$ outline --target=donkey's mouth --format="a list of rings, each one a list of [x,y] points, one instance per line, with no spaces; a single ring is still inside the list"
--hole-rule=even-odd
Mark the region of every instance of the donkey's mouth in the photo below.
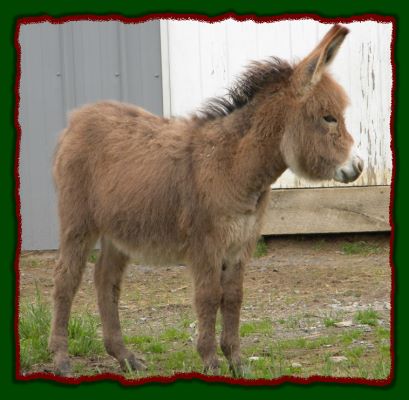
[[[336,181],[344,183],[348,183],[356,180],[361,174],[364,168],[364,162],[361,157],[357,155],[353,155],[346,163],[336,169],[334,179]]]

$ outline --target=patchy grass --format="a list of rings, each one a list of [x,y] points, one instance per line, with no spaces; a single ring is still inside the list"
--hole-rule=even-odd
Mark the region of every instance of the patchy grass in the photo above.
[[[325,327],[326,328],[331,328],[335,327],[337,323],[342,321],[345,316],[343,312],[339,311],[333,311],[325,313],[322,319],[322,323]]]
[[[124,340],[125,344],[129,344],[133,345],[137,347],[141,347],[141,349],[144,345],[152,343],[154,340],[154,339],[152,336],[142,335],[139,336],[124,336]]]
[[[325,327],[327,328],[335,326],[335,324],[337,321],[329,317],[325,318],[324,318],[323,322]]]
[[[345,329],[340,332],[333,328],[333,319],[323,319],[330,321],[326,325],[330,330],[328,334],[323,334],[316,338],[300,337],[289,339],[282,339],[275,335],[275,326],[295,331],[299,329],[298,325],[303,323],[301,317],[293,317],[299,322],[292,328],[287,326],[287,320],[278,320],[275,325],[270,319],[242,322],[240,332],[244,344],[242,348],[244,364],[241,376],[250,379],[265,378],[270,379],[285,375],[289,375],[306,377],[318,373],[333,376],[358,376],[368,378],[382,379],[388,376],[390,368],[389,330],[379,325],[371,334],[358,329]],[[140,377],[156,375],[171,375],[177,372],[203,371],[201,361],[191,342],[189,327],[184,321],[188,318],[182,318],[178,326],[168,328],[151,335],[124,336],[126,344],[137,354],[143,354],[149,370],[142,372],[128,371],[125,376],[132,379]],[[21,362],[23,370],[31,369],[38,364],[52,362],[47,347],[47,342],[51,317],[49,308],[38,293],[34,302],[22,304],[20,324]],[[93,357],[105,355],[101,340],[98,336],[98,319],[91,313],[85,312],[80,315],[74,314],[69,325],[69,343],[71,355],[75,357]],[[91,375],[103,372],[98,365],[88,365],[84,359],[76,360],[73,364],[73,372],[78,375]],[[359,312],[359,321],[369,321],[376,316],[373,312]],[[341,355],[346,357],[345,361],[338,363],[331,361],[331,355]],[[220,374],[230,375],[227,363],[223,359]],[[371,347],[365,346],[370,338],[372,343]]]
[[[355,322],[362,324],[373,326],[377,326],[378,325],[379,313],[372,309],[368,309],[366,310],[361,310],[357,312],[354,318]]]
[[[300,324],[300,317],[296,315],[291,315],[285,320],[280,320],[279,322],[287,328],[290,329],[295,329],[299,328]],[[291,301],[293,301],[292,299]]]
[[[19,333],[20,339],[20,358],[21,368],[24,370],[28,369],[37,364],[49,362],[51,358],[47,348],[48,337],[51,320],[51,314],[48,305],[42,301],[39,291],[37,287],[35,301],[31,303],[26,302],[20,305]]]
[[[387,329],[383,327],[377,327],[377,328],[375,332],[377,340],[389,340],[390,335],[390,331]]]
[[[258,258],[262,257],[267,255],[268,248],[266,243],[263,237],[261,237],[257,243],[257,245],[253,255],[253,257]]]
[[[34,258],[31,257],[31,258],[22,259],[21,264],[23,264],[25,266],[32,268],[36,268],[41,266],[42,265],[40,261],[38,259]]]
[[[254,258],[246,268],[244,302],[241,316],[240,339],[243,362],[242,376],[249,379],[262,378],[269,379],[287,375],[306,377],[313,375],[383,379],[390,374],[390,335],[389,322],[390,276],[388,244],[387,238],[359,238],[357,249],[339,252],[342,243],[351,243],[349,237],[337,238],[306,238],[302,240],[291,238],[264,239],[258,246],[258,258]],[[197,336],[197,318],[191,305],[193,290],[187,268],[182,266],[150,267],[134,262],[124,277],[121,300],[119,306],[125,342],[128,348],[143,359],[148,369],[142,372],[122,372],[116,360],[106,354],[103,345],[93,282],[93,267],[87,266],[81,286],[74,302],[69,331],[73,371],[76,376],[113,372],[131,378],[172,375],[178,372],[203,372],[203,366],[195,347]],[[29,254],[21,258],[20,271],[20,336],[22,373],[52,370],[51,356],[46,349],[51,318],[49,298],[52,286],[51,268],[55,263],[55,254]],[[218,374],[232,376],[219,347],[218,354],[222,363]],[[354,326],[337,326],[336,322],[354,320]],[[218,341],[221,333],[221,319],[219,314],[216,327]],[[95,262],[99,254],[97,250],[90,255],[90,262]],[[362,242],[368,243],[370,248],[362,246]],[[376,305],[376,313],[370,308]],[[39,288],[33,287],[37,280]],[[347,358],[336,361],[339,356]]]
[[[242,339],[243,369],[241,376],[248,379],[266,378],[271,379],[286,375],[306,377],[317,374],[332,376],[346,376],[383,379],[389,375],[390,366],[389,330],[380,326],[370,332],[352,328],[339,329],[333,327],[332,318],[327,331],[323,332],[317,337],[299,336],[287,339],[276,333],[276,329],[284,329],[291,334],[299,332],[299,325],[305,324],[301,316],[293,316],[299,322],[292,328],[287,325],[288,320],[278,320],[274,322],[268,319],[242,322],[240,329],[240,334]],[[143,329],[140,335],[124,336],[125,343],[137,354],[143,355],[148,369],[142,372],[127,371],[124,376],[130,379],[156,375],[171,375],[178,372],[203,371],[202,363],[192,343],[191,330],[186,322],[187,318],[183,316],[177,326],[146,334],[148,328]],[[23,304],[21,308],[20,329],[21,357],[23,370],[34,369],[36,364],[52,362],[47,349],[47,342],[50,319],[50,311],[39,295],[33,304]],[[69,343],[71,356],[76,356],[73,363],[73,372],[78,375],[92,375],[104,372],[98,364],[87,364],[86,358],[106,357],[101,341],[97,335],[98,321],[91,313],[85,312],[80,315],[74,314],[69,325]],[[219,373],[228,376],[231,372],[219,349],[222,364]],[[330,360],[333,355],[344,355],[347,359],[338,364]],[[113,359],[110,370],[121,373]]]
[[[240,327],[240,336],[242,337],[249,336],[254,334],[265,335],[271,334],[273,330],[273,326],[271,321],[269,320],[261,320],[263,321],[258,321],[246,322],[242,323]]]
[[[384,379],[388,376],[390,369],[389,345],[384,351],[379,345],[372,348],[354,344],[352,337],[361,338],[363,336],[355,331],[351,334],[343,333],[325,335],[315,339],[301,338],[278,340],[269,343],[265,342],[242,349],[246,357],[243,377],[251,379],[258,378],[274,378],[284,375],[307,377],[316,374],[327,376],[337,376],[360,377],[372,379]],[[347,357],[345,361],[337,363],[332,360],[334,355]]]
[[[35,300],[31,303],[25,302],[21,304],[20,309],[19,329],[20,345],[20,356],[21,366],[23,370],[29,369],[40,363],[47,363],[51,361],[51,356],[47,347],[51,321],[51,312],[48,304],[42,298],[39,291],[37,289]],[[70,320],[68,329],[69,335],[69,351],[72,356],[95,356],[104,352],[102,341],[97,336],[98,321],[96,317],[88,312],[79,314],[73,314]]]
[[[99,322],[99,318],[98,318],[89,312],[85,311],[82,315],[73,314],[70,320],[68,328],[69,336],[69,353],[75,356],[89,356],[103,354],[104,350],[102,342],[98,337],[97,330]]]
[[[190,335],[188,331],[182,329],[172,328],[169,328],[163,332],[160,336],[160,339],[165,341],[169,341],[171,342],[180,340],[182,341],[186,341],[189,339]]]
[[[344,331],[345,332],[341,335],[341,339],[343,343],[343,344],[348,345],[352,344],[355,341],[359,339],[364,336],[365,333],[362,331],[358,329],[348,329]]]
[[[164,353],[168,350],[168,346],[164,343],[158,342],[154,342],[149,344],[143,349],[147,352],[150,353]]]
[[[365,353],[366,349],[364,346],[360,345],[359,346],[351,347],[346,350],[345,353],[348,359],[355,362],[360,359],[363,355]]]
[[[382,252],[382,248],[378,245],[369,243],[365,241],[357,241],[359,242],[343,243],[341,249],[343,254],[348,255],[363,255],[378,254]]]
[[[318,251],[323,249],[327,243],[325,239],[320,239],[316,241],[315,241],[312,247],[313,249]]]

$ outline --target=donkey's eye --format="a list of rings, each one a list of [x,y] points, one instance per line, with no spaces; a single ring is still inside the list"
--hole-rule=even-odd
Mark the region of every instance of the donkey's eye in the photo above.
[[[331,123],[336,123],[337,121],[337,119],[331,115],[325,115],[323,118],[326,122]]]

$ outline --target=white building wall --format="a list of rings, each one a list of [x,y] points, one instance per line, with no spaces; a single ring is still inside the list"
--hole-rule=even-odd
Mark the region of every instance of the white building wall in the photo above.
[[[250,60],[261,59],[274,55],[292,61],[299,60],[311,50],[331,26],[308,20],[281,21],[272,23],[238,22],[230,20],[212,24],[194,21],[161,21],[162,37],[162,57],[165,52],[169,70],[167,83],[164,87],[164,100],[171,115],[185,115],[198,107],[206,98],[224,94],[226,89]],[[392,23],[384,24],[371,21],[346,24],[351,31],[341,48],[331,68],[333,75],[346,90],[350,97],[351,104],[346,113],[346,122],[366,163],[365,173],[354,185],[381,185],[390,184],[392,165],[390,143],[391,138],[390,127],[392,73],[390,48],[392,36]],[[327,182],[321,185],[316,183],[312,184],[294,176],[291,172],[287,171],[273,187],[283,187],[337,186],[336,182]]]

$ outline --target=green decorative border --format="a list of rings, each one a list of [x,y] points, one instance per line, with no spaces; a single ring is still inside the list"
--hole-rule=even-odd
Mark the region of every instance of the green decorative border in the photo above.
[[[322,398],[343,399],[347,396],[354,398],[360,397],[375,399],[400,398],[406,388],[404,375],[407,364],[408,346],[404,339],[407,335],[407,316],[404,309],[404,287],[408,272],[405,267],[405,254],[401,249],[404,237],[402,226],[407,222],[404,210],[406,173],[403,162],[399,157],[405,149],[407,138],[403,131],[403,119],[399,110],[408,106],[402,94],[408,87],[408,80],[404,73],[408,58],[404,43],[409,29],[408,12],[396,1],[347,1],[297,0],[281,2],[271,0],[233,1],[221,0],[217,2],[192,0],[173,2],[163,0],[140,2],[135,1],[85,0],[36,1],[22,0],[4,6],[0,18],[0,41],[2,53],[0,95],[2,106],[0,145],[1,218],[0,241],[2,248],[0,285],[2,296],[0,317],[3,336],[0,342],[0,387],[6,396],[15,398],[45,396],[55,397],[60,399],[76,397],[80,398],[120,396],[130,398],[136,397],[185,396],[205,397],[212,396],[231,396],[236,399],[249,398],[269,398],[276,396],[291,398]],[[318,383],[307,385],[288,384],[266,387],[247,387],[233,386],[223,383],[208,383],[197,380],[176,382],[171,384],[150,383],[142,386],[125,387],[115,382],[96,382],[70,386],[54,382],[40,380],[25,382],[15,380],[15,348],[14,329],[15,287],[14,261],[17,244],[17,227],[14,171],[17,135],[14,122],[16,63],[16,51],[14,45],[14,36],[17,19],[21,18],[44,15],[59,17],[82,14],[117,14],[127,17],[139,17],[153,13],[202,14],[208,16],[215,16],[232,11],[239,15],[249,14],[262,17],[286,14],[290,19],[292,14],[313,14],[326,18],[345,18],[368,14],[394,17],[396,22],[395,60],[396,72],[395,91],[394,138],[396,170],[394,210],[395,230],[394,255],[396,284],[395,289],[395,377],[390,385],[383,387],[375,387],[352,384]]]

